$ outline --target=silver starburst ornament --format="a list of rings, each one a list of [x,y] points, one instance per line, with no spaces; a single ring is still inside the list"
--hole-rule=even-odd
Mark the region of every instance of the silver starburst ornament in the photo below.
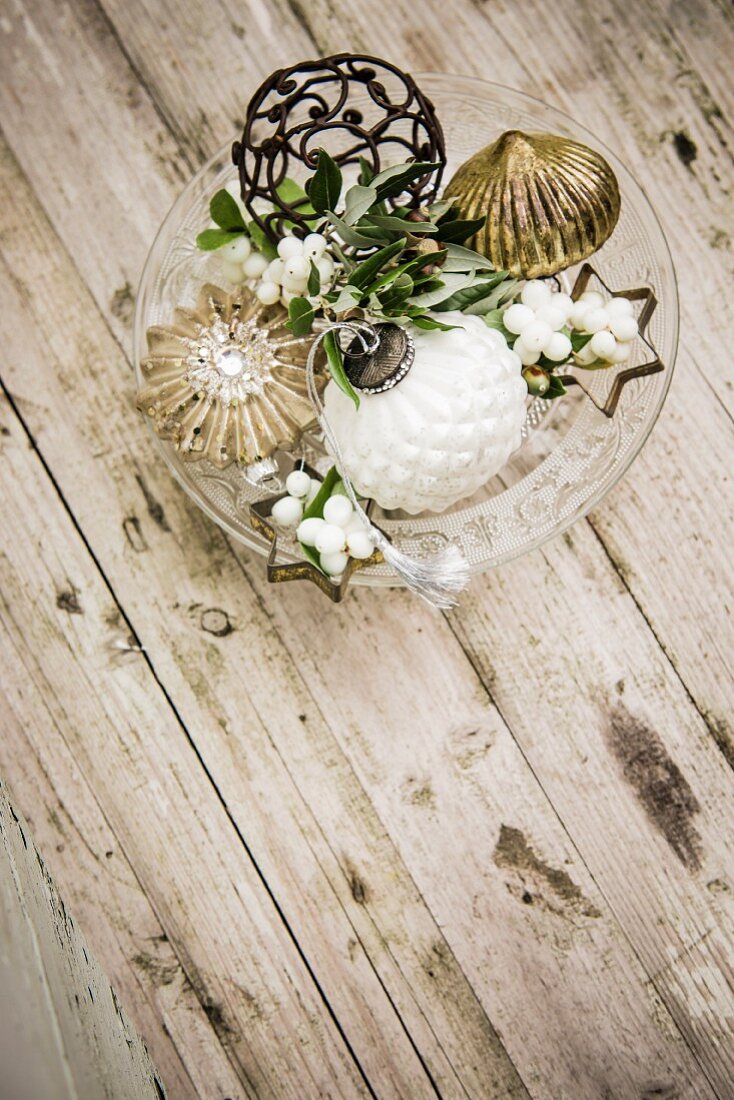
[[[151,418],[156,434],[171,441],[186,459],[205,458],[221,469],[233,462],[248,465],[273,454],[276,449],[290,449],[297,443],[304,429],[314,420],[314,410],[307,393],[305,363],[313,337],[295,337],[286,326],[287,312],[281,305],[263,306],[245,286],[230,293],[208,283],[202,287],[195,309],[176,308],[171,326],[152,326],[147,333],[149,355],[141,363],[144,378],[137,395],[138,409]]]

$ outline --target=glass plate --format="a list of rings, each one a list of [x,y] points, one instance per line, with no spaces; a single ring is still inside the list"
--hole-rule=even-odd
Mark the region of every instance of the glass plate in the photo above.
[[[499,474],[475,494],[440,514],[426,513],[416,517],[375,509],[374,519],[402,550],[414,557],[426,557],[449,542],[460,546],[474,574],[519,556],[560,533],[595,506],[624,473],[650,433],[668,390],[676,352],[678,331],[678,303],[675,276],[667,243],[647,198],[624,166],[586,129],[562,113],[522,93],[489,82],[445,74],[416,74],[417,83],[433,101],[445,132],[448,161],[443,181],[447,181],[461,162],[509,128],[565,134],[600,150],[616,172],[622,196],[621,216],[612,237],[590,262],[613,291],[649,285],[659,301],[648,328],[648,336],[664,365],[664,371],[627,383],[614,416],[608,419],[576,386],[556,402],[531,401],[522,445]],[[196,250],[195,235],[207,224],[209,198],[236,175],[228,146],[213,157],[188,184],[165,219],[146,262],[137,299],[134,336],[134,360],[139,381],[139,361],[146,353],[145,333],[150,324],[169,324],[176,305],[192,305],[203,281],[222,282],[217,255]],[[175,477],[197,504],[231,536],[263,555],[270,545],[250,528],[249,504],[265,493],[234,465],[222,472],[203,460],[184,462],[169,442],[157,441]],[[352,584],[395,585],[401,582],[384,564],[355,573]],[[618,368],[584,373],[584,381],[602,404]],[[330,465],[317,436],[307,436],[297,452],[322,471]],[[281,538],[279,561],[296,560],[296,546]],[[292,468],[294,454],[277,456],[282,477]],[[639,339],[634,346],[638,355],[623,366],[644,362],[646,349]],[[564,289],[570,289],[576,273],[573,268],[560,276]],[[268,487],[268,494],[280,489],[278,475]]]

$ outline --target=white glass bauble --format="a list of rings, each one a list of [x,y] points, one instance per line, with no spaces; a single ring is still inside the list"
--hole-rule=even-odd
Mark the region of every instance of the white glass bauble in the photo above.
[[[360,409],[331,381],[326,388],[324,401],[327,418],[339,443],[344,466],[359,494],[372,498],[384,509],[401,509],[413,515],[425,510],[439,512],[474,492],[499,471],[519,445],[526,414],[527,385],[522,377],[520,360],[499,332],[488,327],[481,318],[456,312],[440,313],[440,321],[457,326],[449,332],[409,330],[415,344],[415,360],[405,379],[385,393],[360,393]]]

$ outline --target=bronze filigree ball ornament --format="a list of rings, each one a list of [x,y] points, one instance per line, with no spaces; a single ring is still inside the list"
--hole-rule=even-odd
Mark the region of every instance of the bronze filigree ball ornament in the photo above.
[[[314,172],[320,148],[325,149],[340,168],[364,165],[364,171],[376,176],[384,166],[411,159],[417,162],[437,163],[437,170],[424,172],[406,184],[411,204],[430,201],[438,195],[445,156],[443,134],[432,104],[409,75],[387,61],[370,56],[340,54],[275,71],[263,83],[250,101],[242,137],[232,146],[232,159],[238,171],[242,201],[249,214],[274,245],[288,228],[297,236],[305,236],[318,220],[305,196],[294,195],[287,182],[299,165]],[[257,200],[263,200],[273,208],[263,214]]]
[[[232,145],[233,172],[209,198],[210,225],[202,225],[195,242],[207,270],[192,304],[181,303],[167,320],[147,329],[148,353],[140,357],[138,405],[183,461],[241,471],[243,494],[266,459],[279,491],[251,507],[252,525],[269,543],[268,575],[273,581],[307,577],[338,602],[353,574],[385,568],[436,607],[451,607],[470,574],[460,541],[443,536],[409,548],[372,521],[378,507],[388,516],[440,517],[465,506],[503,471],[548,408],[573,386],[587,394],[601,418],[617,415],[623,386],[664,369],[647,331],[657,299],[649,286],[612,291],[589,264],[577,266],[608,243],[620,216],[619,182],[606,157],[582,142],[552,133],[506,130],[469,156],[442,190],[443,173],[451,154],[431,99],[412,77],[378,57],[338,54],[275,71],[252,96],[241,138]],[[281,455],[291,451],[297,466],[286,476]],[[296,560],[282,561],[285,546],[296,546]],[[610,376],[605,390],[584,380]],[[241,493],[228,481],[236,504]]]

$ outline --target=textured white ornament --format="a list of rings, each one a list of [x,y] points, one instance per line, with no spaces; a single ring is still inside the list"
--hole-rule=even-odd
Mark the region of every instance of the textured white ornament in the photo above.
[[[360,393],[360,409],[331,381],[327,386],[324,399],[326,416],[341,449],[344,466],[357,491],[387,509],[400,508],[413,515],[424,510],[439,512],[476,491],[502,467],[521,442],[527,392],[519,357],[508,347],[504,337],[477,317],[455,312],[440,313],[440,320],[457,327],[448,332],[410,330],[415,344],[415,360],[406,377],[392,389],[380,394]]]

